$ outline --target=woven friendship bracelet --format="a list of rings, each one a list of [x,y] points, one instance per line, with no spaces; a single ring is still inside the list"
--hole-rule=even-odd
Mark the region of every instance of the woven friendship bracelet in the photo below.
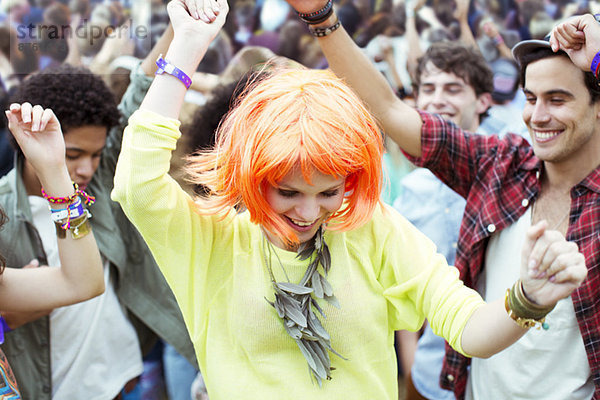
[[[56,197],[48,195],[42,187],[41,189],[41,193],[44,199],[53,204],[65,204],[70,205],[76,202],[79,196],[82,196],[86,205],[92,205],[95,201],[95,197],[89,195],[84,191],[79,189],[77,183],[73,182],[74,191],[75,191],[72,195],[64,197]]]
[[[339,20],[335,20],[337,21],[331,26],[324,28],[311,28],[309,25],[309,30],[312,35],[316,37],[324,37],[329,35],[339,28],[341,26],[341,22]]]
[[[42,187],[41,190],[42,195],[49,203],[56,204],[66,204],[68,208],[53,210],[51,207],[52,214],[52,218],[55,223],[60,225],[63,230],[71,229],[71,221],[85,215],[87,211],[82,205],[80,196],[83,197],[85,205],[92,205],[95,201],[95,197],[89,195],[84,191],[79,189],[77,183],[73,182],[73,185],[75,193],[69,196],[63,197],[56,197],[48,195]]]
[[[599,78],[598,71],[599,73],[600,61],[600,51],[598,52],[597,52],[592,61],[590,68],[591,72],[595,74],[593,75],[597,78]]]
[[[297,12],[298,16],[302,19],[305,20],[314,20],[319,19],[324,15],[328,13],[332,8],[333,4],[332,0],[328,0],[324,7],[321,9],[317,11],[309,13],[303,13]]]
[[[59,197],[49,196],[42,187],[41,189],[41,193],[44,199],[46,199],[49,203],[56,204],[65,204],[69,205],[75,202],[78,197],[77,192],[77,187],[72,195],[64,197]],[[76,184],[74,184],[75,188]]]
[[[95,197],[93,196],[88,195],[85,191],[79,189],[75,183],[75,186],[76,192],[79,196],[83,197],[84,203],[89,206],[95,203]]]

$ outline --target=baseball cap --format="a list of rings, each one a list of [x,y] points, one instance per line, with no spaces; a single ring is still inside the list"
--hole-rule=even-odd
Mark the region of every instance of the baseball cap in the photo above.
[[[512,49],[512,55],[519,65],[521,65],[521,61],[524,56],[538,49],[544,48],[551,49],[549,41],[551,36],[549,34],[541,40],[540,39],[526,40],[517,43]]]

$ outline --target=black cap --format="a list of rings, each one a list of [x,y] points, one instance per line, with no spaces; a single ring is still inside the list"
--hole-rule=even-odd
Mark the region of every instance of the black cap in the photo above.
[[[548,35],[542,40],[525,40],[518,43],[512,48],[512,55],[520,66],[523,56],[534,51],[538,49],[543,48],[551,49],[550,42],[549,44],[550,35]]]

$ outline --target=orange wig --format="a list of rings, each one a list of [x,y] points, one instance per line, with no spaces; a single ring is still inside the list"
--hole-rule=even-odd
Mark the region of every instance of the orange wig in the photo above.
[[[234,205],[248,208],[252,222],[259,224],[288,243],[297,243],[298,239],[291,228],[270,207],[264,195],[269,184],[274,186],[293,169],[299,167],[308,184],[314,169],[337,178],[346,177],[345,204],[328,219],[328,230],[350,230],[368,221],[380,199],[383,178],[382,165],[383,141],[376,122],[353,91],[330,71],[302,69],[282,69],[255,83],[245,93],[220,124],[214,148],[196,153],[188,158],[187,172],[192,183],[205,185],[212,192],[208,198],[198,199],[198,212],[202,214],[215,214],[229,211]]]

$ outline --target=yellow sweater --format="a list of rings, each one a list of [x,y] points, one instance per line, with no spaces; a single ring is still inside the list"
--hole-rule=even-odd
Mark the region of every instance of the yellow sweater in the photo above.
[[[322,388],[312,382],[307,364],[296,344],[287,334],[275,310],[265,299],[274,300],[274,295],[262,252],[260,227],[250,222],[248,213],[229,213],[225,218],[201,216],[195,213],[192,200],[168,174],[170,157],[179,136],[179,122],[153,113],[138,111],[129,119],[116,172],[113,199],[118,201],[145,239],[177,298],[191,336],[211,400],[252,399],[377,399],[397,399],[396,361],[393,343],[394,331],[399,329],[418,330],[427,316],[436,333],[444,337],[459,351],[462,330],[473,311],[484,303],[477,293],[463,286],[454,267],[449,267],[430,241],[391,208],[377,208],[371,220],[360,228],[344,233],[328,231],[324,235],[332,256],[332,266],[328,279],[341,306],[339,310],[319,300],[327,318],[321,322],[331,337],[332,347],[349,360],[343,360],[330,352],[333,367],[332,380],[323,382]],[[296,260],[295,253],[274,249],[293,283],[299,282],[309,262]],[[277,281],[285,280],[277,259],[273,254],[272,265]]]

